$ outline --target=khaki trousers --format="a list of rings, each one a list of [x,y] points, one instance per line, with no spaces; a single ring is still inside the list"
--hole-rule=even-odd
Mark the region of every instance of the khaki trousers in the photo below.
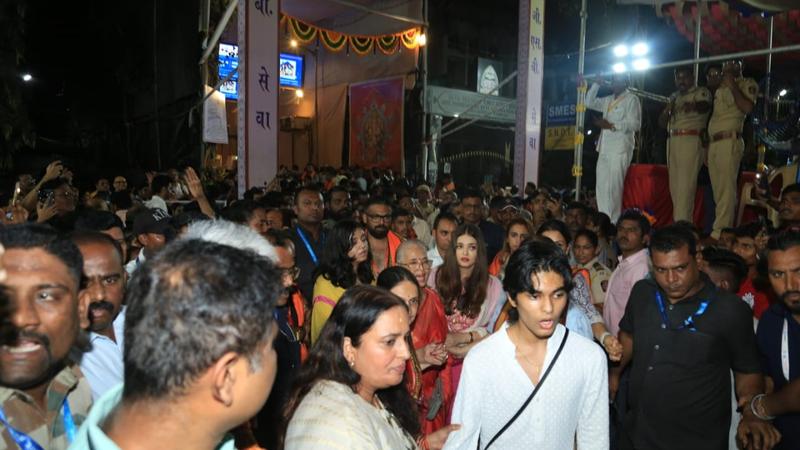
[[[693,212],[696,195],[697,179],[704,157],[704,153],[699,136],[672,136],[668,141],[668,165],[669,185],[673,208],[673,221],[687,220],[693,222]]]
[[[744,149],[744,140],[740,139],[723,139],[710,144],[708,160],[709,175],[711,180],[714,198],[716,205],[716,218],[713,226],[712,237],[718,238],[722,229],[733,226],[736,207],[738,172]]]

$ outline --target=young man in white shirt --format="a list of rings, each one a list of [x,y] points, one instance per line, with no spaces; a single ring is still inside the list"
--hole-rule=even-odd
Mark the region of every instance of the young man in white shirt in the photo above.
[[[523,449],[538,448],[559,450],[586,449],[609,449],[609,415],[606,358],[599,346],[575,333],[570,334],[559,321],[567,306],[571,284],[570,266],[563,252],[552,242],[530,241],[521,246],[511,257],[506,269],[504,284],[512,309],[509,314],[508,326],[485,339],[474,347],[466,356],[452,415],[452,423],[462,424],[462,428],[451,433],[444,449]]]
[[[458,220],[454,215],[448,212],[442,212],[435,219],[432,232],[434,244],[427,253],[427,257],[431,262],[431,268],[437,267],[443,264],[444,257],[451,244],[452,235],[458,225]]]

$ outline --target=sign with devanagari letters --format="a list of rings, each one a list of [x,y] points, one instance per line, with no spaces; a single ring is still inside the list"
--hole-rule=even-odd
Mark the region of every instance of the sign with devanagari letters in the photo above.
[[[240,196],[249,188],[257,186],[264,186],[272,180],[277,172],[278,139],[279,129],[277,125],[279,88],[278,84],[279,36],[279,0],[239,0],[238,11],[239,48],[238,137],[238,192]]]

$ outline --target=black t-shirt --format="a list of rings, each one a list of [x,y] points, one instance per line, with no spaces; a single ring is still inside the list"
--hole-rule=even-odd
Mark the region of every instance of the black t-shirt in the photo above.
[[[321,257],[323,245],[325,238],[325,232],[320,228],[320,238],[316,241],[310,231],[302,229],[299,225],[292,229],[292,239],[295,249],[295,264],[300,270],[297,284],[308,306],[312,305],[313,297],[312,299],[314,280],[313,274]],[[317,260],[316,264],[306,244],[307,241]],[[306,238],[305,242],[302,237]]]
[[[762,362],[762,367],[765,374],[771,377],[775,384],[775,392],[783,389],[789,382],[800,378],[800,325],[782,303],[776,303],[766,310],[759,321],[757,333],[757,340]],[[773,423],[782,436],[781,441],[773,448],[777,450],[800,449],[800,413],[791,413],[782,415],[776,418]],[[784,323],[787,330],[787,348],[789,367],[789,381],[785,378],[781,354]]]
[[[705,276],[704,287],[694,296],[673,305],[668,302],[666,294],[661,294],[669,323],[664,328],[656,296],[658,285],[653,279],[641,280],[634,285],[623,317],[619,325],[621,330],[631,335],[634,343],[629,390],[629,409],[625,418],[625,432],[637,449],[727,449],[731,416],[731,371],[743,373],[760,373],[760,366],[753,326],[752,313],[746,303],[734,295],[717,290]],[[695,332],[688,328],[678,329],[693,313]],[[697,314],[703,300],[709,302],[703,314]]]
[[[491,221],[483,220],[479,223],[479,227],[483,235],[487,248],[487,259],[490,264],[502,247],[505,239],[505,232],[503,227]]]

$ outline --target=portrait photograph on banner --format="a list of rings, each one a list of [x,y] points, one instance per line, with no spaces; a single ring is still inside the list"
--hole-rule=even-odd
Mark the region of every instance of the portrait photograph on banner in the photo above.
[[[349,119],[350,127],[349,150],[349,164],[369,168],[374,167],[391,168],[397,173],[402,173],[403,151],[403,116],[404,82],[403,76],[354,84],[349,86]]]

